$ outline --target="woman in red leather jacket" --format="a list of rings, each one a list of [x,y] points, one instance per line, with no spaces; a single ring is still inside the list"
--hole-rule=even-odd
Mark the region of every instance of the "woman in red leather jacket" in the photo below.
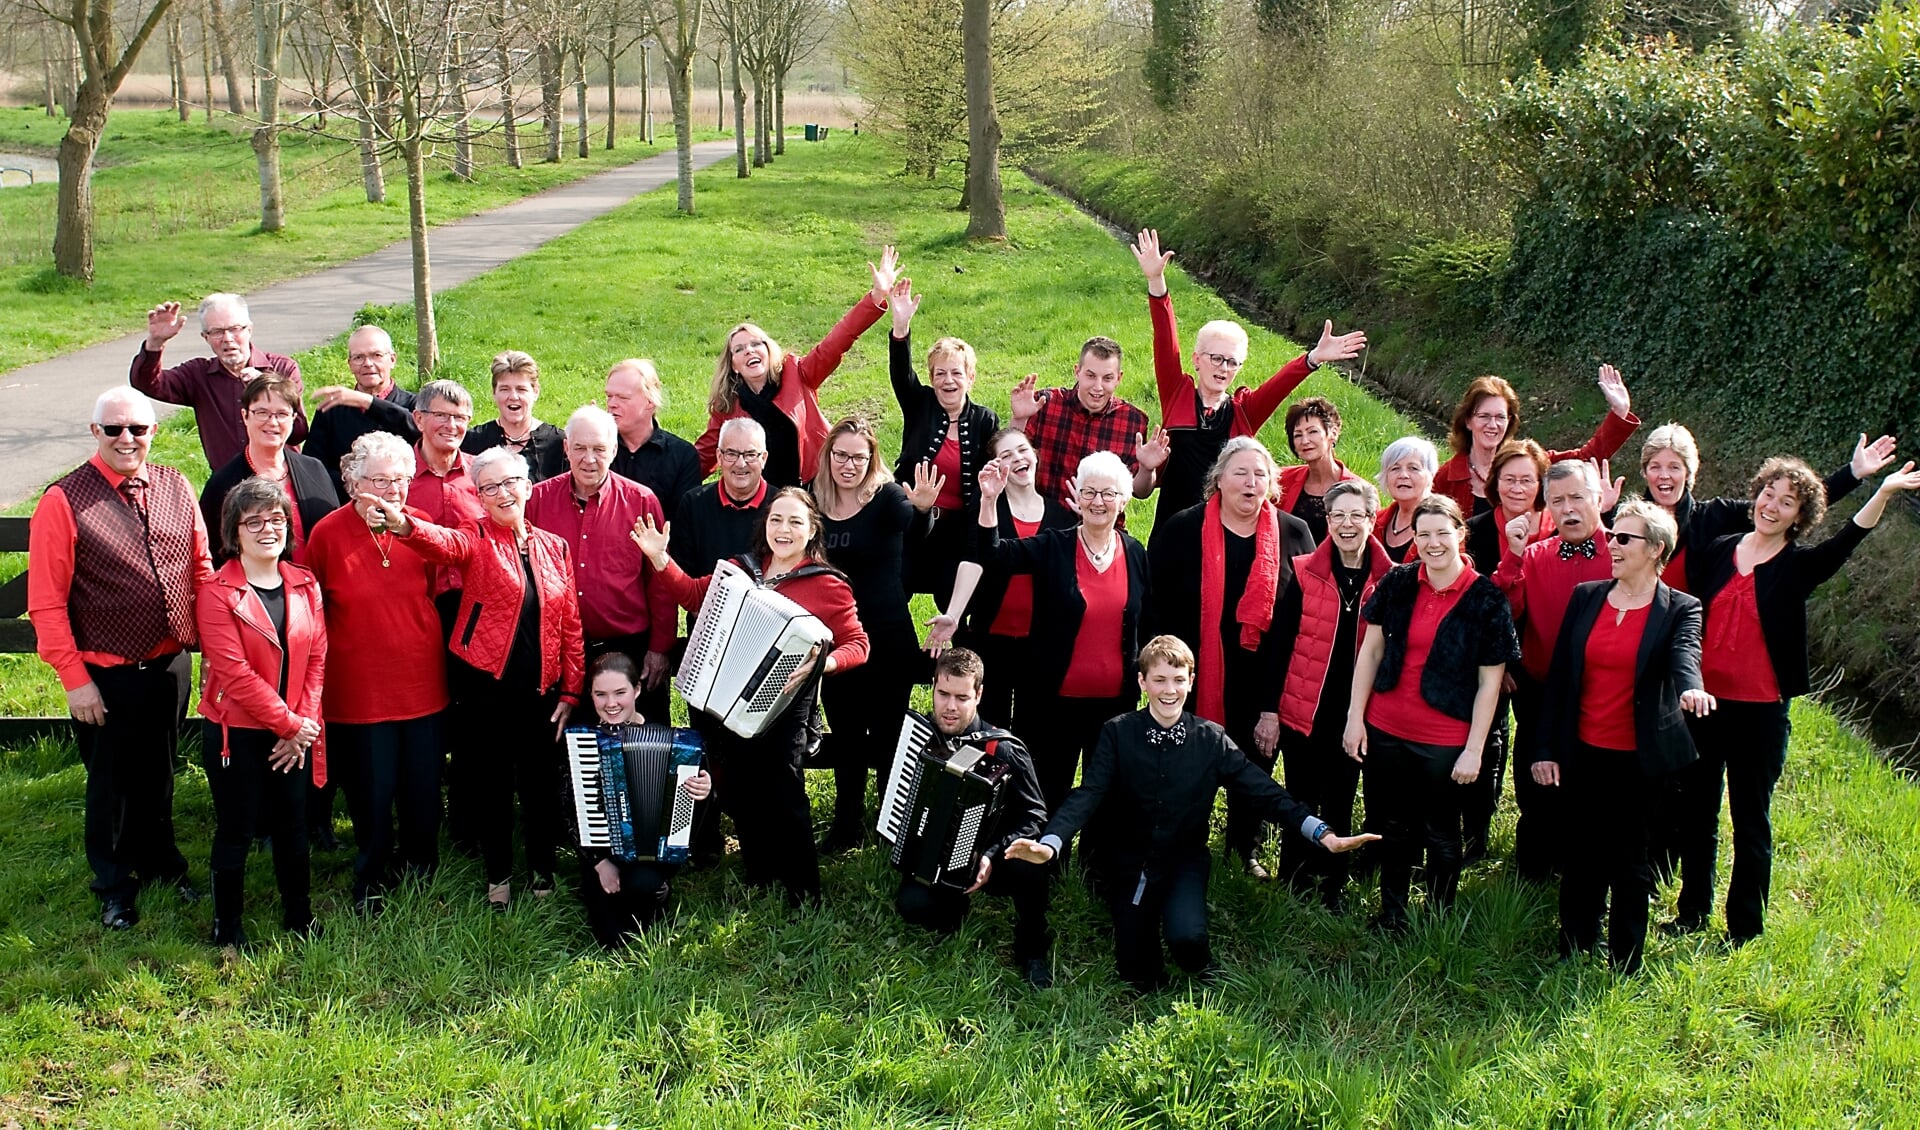
[[[470,748],[454,750],[462,779],[472,783],[490,906],[503,910],[509,905],[512,867],[512,805],[518,792],[525,849],[535,897],[552,893],[560,814],[559,737],[584,685],[584,644],[573,573],[564,539],[528,524],[524,511],[531,487],[526,459],[506,448],[494,448],[475,458],[470,469],[487,515],[454,529],[413,520],[403,506],[366,494],[369,521],[379,520],[426,560],[460,569],[462,594],[448,646],[456,661],[450,665],[456,701],[489,704],[488,723]]]
[[[293,544],[288,498],[279,485],[254,476],[233,487],[222,504],[220,530],[229,559],[198,591],[195,611],[203,652],[203,758],[216,815],[211,860],[214,901],[214,945],[245,946],[242,922],[245,859],[256,833],[270,834],[284,928],[299,935],[311,930],[309,847],[305,811],[308,784],[325,785],[326,769],[321,734],[321,702],[327,643],[320,588],[311,572],[286,560]]]

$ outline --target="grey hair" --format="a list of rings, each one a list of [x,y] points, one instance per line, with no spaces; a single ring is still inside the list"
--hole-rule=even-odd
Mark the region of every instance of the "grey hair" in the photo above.
[[[519,477],[531,480],[529,465],[522,455],[503,446],[488,449],[474,457],[470,467],[470,475],[477,485],[484,472],[500,464],[505,464],[505,468],[509,473],[507,477]]]
[[[1337,499],[1349,494],[1359,496],[1365,504],[1369,513],[1377,513],[1379,506],[1379,493],[1372,483],[1362,479],[1355,478],[1336,481],[1323,495],[1323,508],[1331,508]]]
[[[436,400],[445,400],[459,408],[471,410],[473,403],[471,393],[462,385],[449,379],[437,379],[428,382],[421,387],[416,395],[417,410],[428,411]]]
[[[1204,480],[1203,500],[1211,499],[1219,491],[1219,482],[1231,460],[1244,452],[1257,451],[1264,457],[1269,479],[1269,491],[1270,497],[1277,488],[1277,466],[1270,452],[1257,438],[1250,436],[1235,436],[1228,440],[1213,463]]]
[[[726,442],[730,433],[744,431],[751,436],[751,440],[758,448],[765,449],[767,441],[764,427],[750,417],[730,417],[722,423],[716,441],[723,446]]]
[[[1587,487],[1595,493],[1596,501],[1602,488],[1598,469],[1592,462],[1582,459],[1572,459],[1553,463],[1549,467],[1546,479],[1549,484],[1577,476],[1582,479]]]
[[[1438,452],[1432,442],[1420,436],[1406,436],[1391,442],[1382,454],[1378,486],[1382,494],[1389,492],[1386,477],[1387,469],[1409,456],[1418,456],[1430,478],[1436,473],[1439,465]]]
[[[1081,459],[1076,470],[1076,482],[1082,487],[1088,486],[1089,479],[1100,476],[1109,476],[1123,492],[1129,491],[1132,481],[1132,476],[1121,457],[1110,451],[1094,451]]]
[[[1664,508],[1637,497],[1619,504],[1615,512],[1614,523],[1616,527],[1621,519],[1632,518],[1642,522],[1649,541],[1658,550],[1658,561],[1663,566],[1669,561],[1677,545],[1678,535],[1677,523],[1671,514]]]
[[[209,314],[219,309],[230,309],[238,314],[241,321],[250,324],[251,320],[249,307],[242,296],[232,293],[215,293],[204,297],[198,307],[197,315],[201,332],[207,332]]]
[[[387,458],[398,460],[411,472],[415,458],[413,449],[399,435],[377,431],[364,434],[354,441],[349,452],[341,457],[339,471],[344,482],[357,486],[368,464],[376,459]]]
[[[96,425],[104,422],[106,412],[112,407],[124,407],[133,411],[146,422],[153,423],[157,418],[152,400],[139,390],[127,385],[115,385],[103,392],[96,400],[92,413],[91,422]]]
[[[564,430],[566,437],[570,440],[574,439],[577,431],[584,428],[591,428],[602,435],[617,438],[617,424],[608,412],[598,406],[589,404],[576,409],[567,420]]]

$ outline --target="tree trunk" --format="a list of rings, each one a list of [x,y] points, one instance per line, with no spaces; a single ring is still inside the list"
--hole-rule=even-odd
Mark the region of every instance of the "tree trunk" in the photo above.
[[[282,0],[255,0],[253,7],[256,35],[256,66],[259,77],[259,125],[252,134],[252,146],[256,155],[260,184],[261,214],[260,230],[267,232],[281,231],[285,225],[280,146],[278,134],[279,74],[284,25]]]
[[[674,120],[674,127],[677,155],[678,211],[690,215],[695,214],[693,171],[691,154],[692,104],[692,54],[690,50],[680,61],[677,67],[669,57],[668,85]]]
[[[69,128],[60,143],[57,155],[59,173],[56,232],[53,247],[55,269],[61,276],[91,283],[93,276],[93,207],[91,195],[91,163],[108,116],[111,98],[96,82],[86,80],[75,94]]]
[[[215,50],[213,46],[213,33],[204,2],[199,13],[200,45],[200,53],[203,84],[203,103],[204,121],[211,122],[214,109],[213,64]]]
[[[47,36],[47,24],[42,24],[37,30],[42,66],[44,86],[44,105],[45,115],[50,118],[56,116],[56,105],[55,84],[52,55]]]
[[[641,46],[640,69],[641,96],[640,107],[640,126],[643,144],[652,144],[653,140],[651,90],[650,44],[643,40]],[[610,112],[609,127],[610,132],[612,127]]]
[[[349,42],[345,45],[350,53],[349,87],[359,106],[357,130],[364,194],[368,203],[379,204],[385,202],[385,185],[377,138],[374,106],[378,98],[371,62],[365,11],[359,4],[343,5]]]
[[[742,85],[738,45],[734,44],[730,50],[730,54],[734,108],[734,128],[736,147],[737,178],[746,178],[750,176],[747,148],[745,117],[746,93]]]
[[[564,82],[564,58],[557,48],[543,44],[539,48],[543,124],[546,131],[545,162],[558,163],[562,159],[564,127],[562,101]]]
[[[962,30],[969,131],[966,192],[969,217],[968,237],[979,240],[1006,240],[1003,197],[998,164],[1001,132],[994,100],[990,33],[993,0],[963,0]]]
[[[241,81],[232,44],[229,25],[220,0],[208,0],[207,8],[211,22],[228,94],[229,111],[236,116],[246,115],[245,87]]]
[[[470,181],[474,175],[472,116],[467,94],[467,62],[460,36],[456,34],[449,45],[448,61],[449,85],[458,99],[455,123],[455,146],[452,172],[455,176]]]
[[[183,42],[182,20],[177,8],[167,18],[167,53],[172,104],[178,120],[184,122],[191,120],[187,86],[188,82]]]
[[[588,109],[588,86],[584,63],[585,48],[583,43],[574,51],[574,79],[578,135],[576,152],[578,157],[584,159],[590,157],[590,121]]]
[[[784,88],[786,74],[785,70],[776,70],[774,82],[774,152],[776,156],[785,155]]]
[[[438,351],[432,291],[425,198],[425,162],[418,121],[410,121],[402,145],[408,180],[409,236],[412,264],[413,295],[416,327],[416,366],[422,380],[428,379],[437,365]],[[402,110],[405,116],[417,119],[417,110]]]
[[[503,32],[496,50],[496,60],[500,75],[499,87],[502,107],[505,159],[508,167],[518,169],[522,167],[522,162],[517,125],[517,107],[512,81],[511,54]],[[504,24],[506,10],[503,2],[501,19]]]
[[[764,168],[768,163],[764,125],[765,113],[765,100],[761,74],[755,70],[750,70],[749,75],[753,85],[753,112],[752,163],[754,168]]]
[[[722,72],[722,59],[719,53],[714,57],[716,81],[716,100],[717,110],[716,129],[722,131],[726,130],[726,88]]]
[[[617,5],[610,11],[606,53],[606,65],[607,115],[604,148],[610,151],[616,147],[617,120],[617,100],[616,69],[618,45],[619,12]],[[643,44],[642,71],[642,110],[644,131],[645,97],[645,61]]]
[[[73,119],[77,112],[82,79],[82,63],[79,44],[69,35],[64,37],[67,41],[66,72],[61,93],[64,110],[69,120]]]

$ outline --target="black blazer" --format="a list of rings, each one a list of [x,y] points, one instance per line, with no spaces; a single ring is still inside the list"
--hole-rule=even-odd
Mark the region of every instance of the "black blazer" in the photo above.
[[[569,466],[565,452],[565,434],[557,425],[543,422],[531,431],[528,443],[520,453],[528,464],[532,481],[537,483],[568,472]],[[478,455],[494,447],[504,445],[505,431],[496,419],[471,428],[462,441],[462,451],[470,455]]]
[[[895,471],[896,479],[910,485],[916,464],[934,459],[945,440],[949,419],[932,388],[922,383],[913,365],[910,339],[890,338],[890,382],[903,416],[903,440]],[[993,409],[969,400],[958,419],[962,504],[959,520],[971,522],[980,500],[977,474],[991,457],[989,442],[999,428],[999,419]]]
[[[1752,500],[1747,498],[1721,498],[1697,499],[1690,489],[1685,491],[1673,510],[1679,534],[1675,550],[1676,555],[1690,545],[1704,545],[1732,533],[1743,533],[1752,531]],[[1849,495],[1862,481],[1853,474],[1848,463],[1825,478],[1824,485],[1829,504]]]
[[[971,638],[987,636],[1002,606],[1011,576],[1009,571],[987,562],[968,605],[965,628]],[[1039,532],[1075,529],[1079,523],[1079,516],[1054,497],[1042,495],[1043,509]],[[1004,541],[1018,540],[1019,535],[1005,492],[997,499],[998,535]],[[969,538],[985,536],[977,527],[977,514],[968,521]],[[980,561],[978,554],[968,554],[968,559]]]
[[[1776,556],[1754,568],[1755,595],[1762,633],[1781,695],[1788,700],[1810,690],[1807,650],[1806,602],[1816,588],[1835,575],[1871,530],[1850,520],[1824,541],[1809,546],[1793,541]],[[1734,533],[1690,550],[1687,560],[1688,586],[1709,611],[1715,597],[1731,580],[1736,568],[1735,551],[1745,535]]]
[[[317,522],[340,507],[340,498],[322,462],[288,448],[284,453],[295,494],[301,523],[306,533],[310,534]],[[207,527],[213,560],[216,566],[233,557],[221,543],[220,513],[226,498],[233,488],[254,474],[244,451],[209,477],[200,497],[200,507]]]
[[[1044,530],[1031,538],[1007,539],[997,529],[980,529],[976,521],[967,557],[1010,574],[1031,574],[1034,579],[1033,611],[1029,638],[1033,689],[1048,695],[1057,693],[1068,670],[1087,605],[1077,581],[1078,529]],[[1125,532],[1116,530],[1127,565],[1127,601],[1122,620],[1122,666],[1129,671],[1134,667],[1141,641],[1140,629],[1151,584],[1148,560],[1144,546]]]
[[[1694,761],[1698,757],[1678,699],[1686,691],[1703,689],[1700,670],[1703,610],[1698,599],[1658,582],[1635,663],[1634,714],[1637,754],[1641,771],[1650,777],[1668,774]],[[1519,754],[1518,765],[1562,760],[1577,742],[1581,691],[1587,642],[1598,617],[1608,609],[1607,598],[1616,580],[1583,582],[1574,589],[1559,635],[1541,702],[1541,724],[1532,728],[1538,738]]]

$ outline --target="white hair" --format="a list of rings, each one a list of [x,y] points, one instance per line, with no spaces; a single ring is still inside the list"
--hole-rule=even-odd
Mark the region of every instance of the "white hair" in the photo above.
[[[205,296],[199,305],[197,314],[201,332],[206,332],[210,314],[222,309],[229,310],[237,314],[241,322],[251,324],[250,311],[244,297],[233,293],[216,293]]]
[[[745,432],[751,437],[749,441],[759,448],[765,449],[767,441],[764,427],[750,417],[730,417],[722,423],[717,438],[718,444],[725,445],[730,433]]]
[[[1576,476],[1580,478],[1597,499],[1601,490],[1601,483],[1597,465],[1581,458],[1551,463],[1546,477],[1548,484]]]
[[[417,411],[430,411],[435,401],[444,400],[457,408],[471,410],[473,403],[471,393],[462,385],[449,379],[437,379],[428,382],[419,389],[415,402]]]
[[[487,450],[474,457],[470,470],[471,477],[477,484],[483,473],[497,465],[503,464],[508,473],[507,477],[531,478],[529,465],[522,455],[503,446],[498,446]]]
[[[1088,487],[1095,478],[1108,478],[1123,492],[1130,491],[1132,476],[1121,457],[1110,451],[1101,450],[1091,453],[1082,458],[1076,470],[1076,482],[1080,488]]]
[[[1249,345],[1248,335],[1244,327],[1234,321],[1222,319],[1216,319],[1203,324],[1194,337],[1194,350],[1199,353],[1202,349],[1202,343],[1212,339],[1222,341],[1243,357]]]
[[[1421,436],[1406,436],[1391,442],[1382,454],[1379,487],[1383,494],[1388,492],[1386,473],[1388,468],[1410,456],[1418,456],[1429,478],[1436,473],[1439,465],[1438,453],[1433,443]]]
[[[375,431],[361,435],[353,443],[350,451],[341,457],[339,470],[344,481],[357,485],[369,463],[382,458],[395,459],[411,473],[415,460],[415,451],[399,436],[391,433]]]
[[[617,437],[617,424],[608,412],[598,406],[589,404],[576,409],[567,420],[564,431],[569,440],[573,440],[581,429],[591,429],[599,435],[606,437]]]
[[[92,413],[92,424],[104,423],[107,410],[118,407],[130,409],[138,419],[129,422],[155,423],[157,417],[153,403],[145,394],[129,385],[117,385],[109,388],[97,398]]]
[[[381,327],[369,324],[358,327],[349,335],[349,344],[353,337],[363,334],[369,334],[376,335],[382,349],[389,353],[394,353],[394,346],[390,334]]]

